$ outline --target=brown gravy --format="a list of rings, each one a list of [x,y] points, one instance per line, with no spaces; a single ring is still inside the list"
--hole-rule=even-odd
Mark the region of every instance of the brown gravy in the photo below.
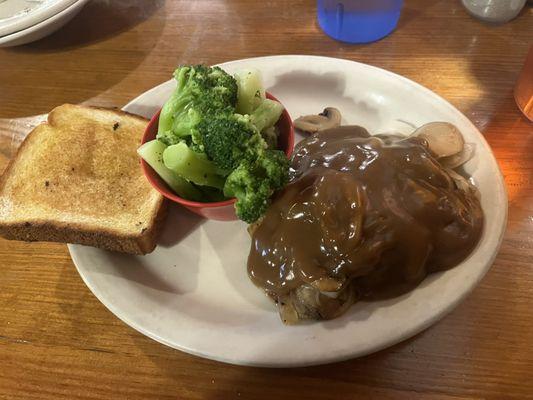
[[[276,197],[261,223],[253,232],[248,264],[249,276],[255,284],[276,299],[303,285],[312,285],[322,279],[333,278],[344,288],[349,287],[367,294],[387,286],[419,283],[428,273],[455,266],[468,256],[479,240],[483,225],[483,212],[474,190],[464,191],[459,189],[452,178],[431,154],[420,139],[388,135],[370,136],[365,129],[357,126],[346,126],[320,132],[299,143],[292,158],[290,183]]]

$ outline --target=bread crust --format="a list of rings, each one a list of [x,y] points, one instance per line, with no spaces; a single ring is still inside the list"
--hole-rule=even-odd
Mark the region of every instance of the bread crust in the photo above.
[[[108,250],[133,254],[142,255],[152,252],[156,246],[156,241],[158,234],[161,230],[167,211],[167,205],[162,199],[157,213],[149,224],[150,228],[142,230],[140,234],[136,235],[126,235],[111,230],[103,229],[95,230],[74,224],[58,222],[51,220],[43,220],[31,222],[10,223],[6,224],[0,222],[0,235],[6,239],[31,242],[40,241],[66,243],[78,244],[96,247]]]

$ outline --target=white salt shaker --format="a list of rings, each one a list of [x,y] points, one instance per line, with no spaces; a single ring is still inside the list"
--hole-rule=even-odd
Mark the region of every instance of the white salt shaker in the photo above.
[[[462,3],[467,10],[474,16],[487,22],[494,23],[504,23],[510,21],[518,15],[526,3],[526,0],[462,0]]]

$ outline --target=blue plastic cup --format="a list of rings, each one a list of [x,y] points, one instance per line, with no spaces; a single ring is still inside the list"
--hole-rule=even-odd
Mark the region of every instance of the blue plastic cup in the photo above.
[[[352,43],[366,43],[376,41],[390,34],[395,28],[399,19],[401,10],[404,0],[317,0],[317,17],[320,26],[326,34],[337,40]]]

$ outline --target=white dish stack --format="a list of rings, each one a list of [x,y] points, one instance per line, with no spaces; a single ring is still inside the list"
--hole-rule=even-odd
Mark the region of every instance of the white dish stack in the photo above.
[[[4,0],[0,2],[0,47],[7,47],[20,45],[41,39],[55,31],[71,20],[81,9],[86,4],[88,0]]]

